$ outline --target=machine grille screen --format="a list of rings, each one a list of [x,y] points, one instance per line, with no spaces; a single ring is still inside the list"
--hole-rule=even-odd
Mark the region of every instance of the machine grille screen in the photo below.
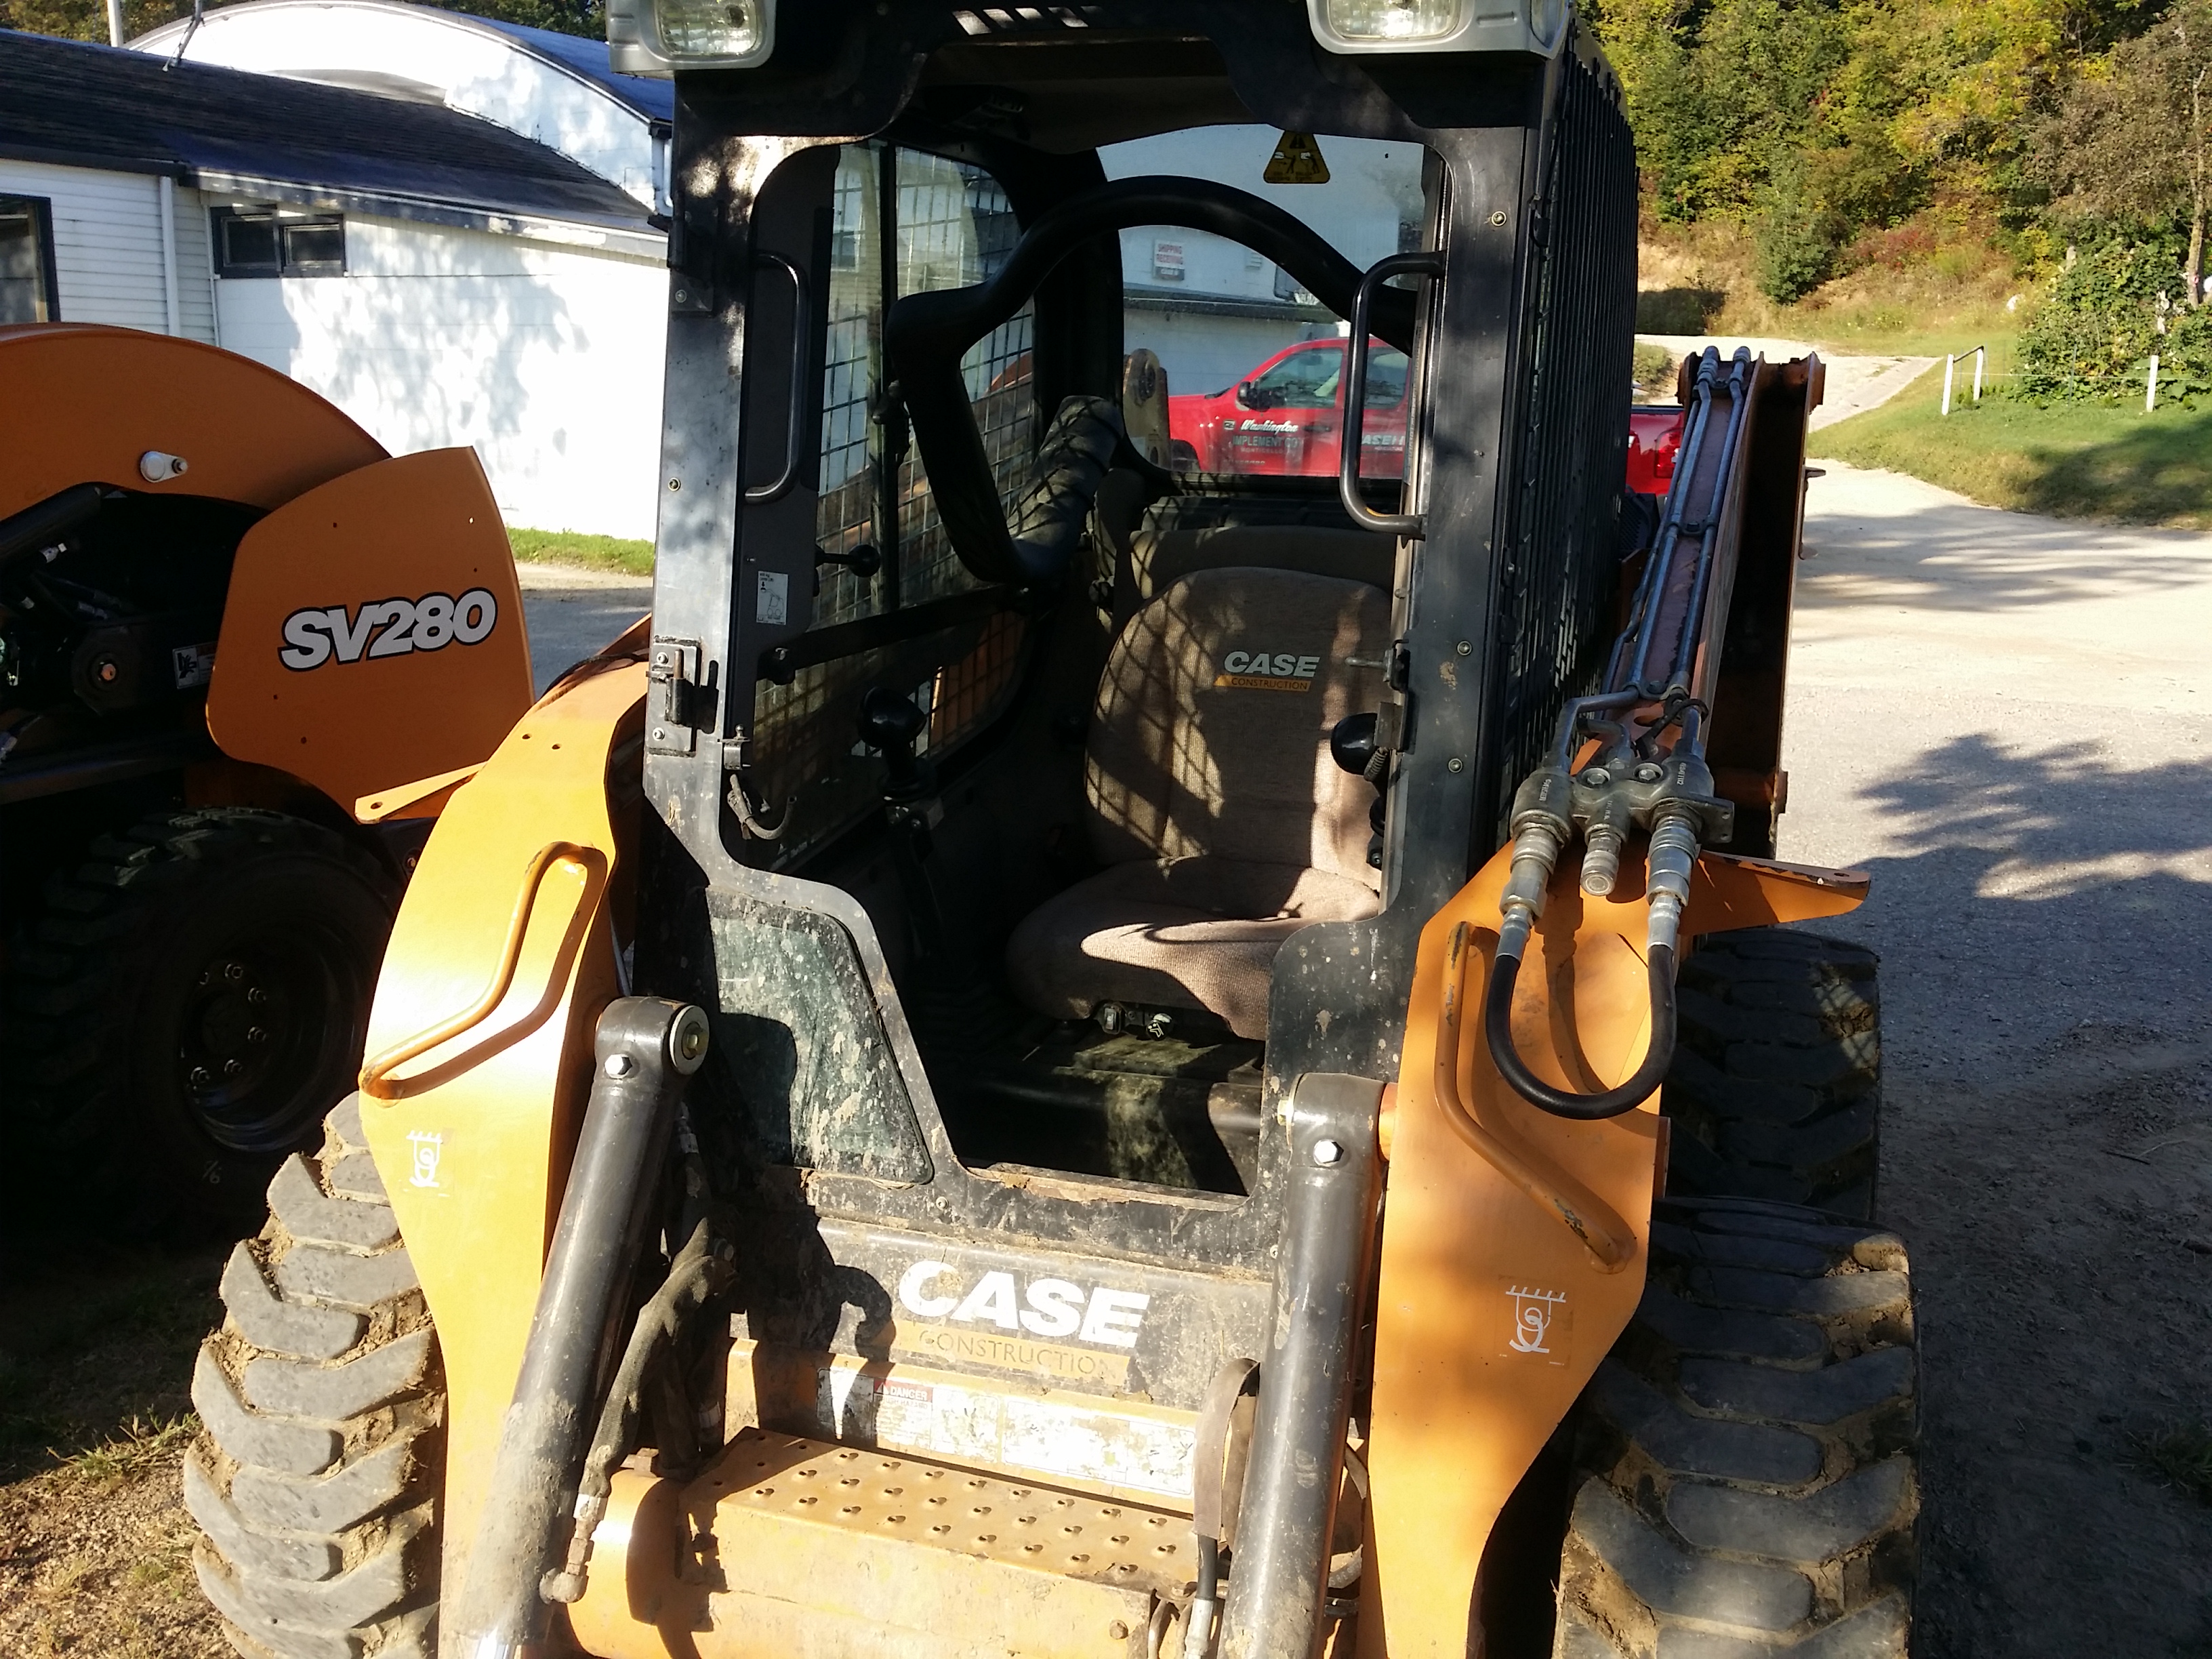
[[[1617,505],[1626,468],[1635,286],[1636,173],[1631,131],[1607,84],[1571,60],[1544,163],[1543,237],[1532,257],[1525,356],[1530,367],[1499,579],[1498,660],[1503,665],[1475,822],[1488,830],[1489,843],[1474,849],[1479,860],[1505,839],[1504,815],[1518,783],[1540,761],[1565,699],[1593,689],[1603,661],[1618,575]]]

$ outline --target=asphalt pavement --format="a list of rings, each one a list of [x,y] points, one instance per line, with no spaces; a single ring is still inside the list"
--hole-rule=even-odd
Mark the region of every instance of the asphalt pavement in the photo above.
[[[1855,915],[1820,925],[1881,951],[1887,1097],[1879,1208],[1911,1247],[1923,1350],[1923,1659],[2072,1659],[2100,1650],[2155,1656],[2212,1654],[2212,1507],[2160,1484],[2142,1465],[2144,1442],[2212,1412],[2212,535],[2068,523],[1991,510],[1913,479],[1824,462],[1812,485],[1789,689],[1784,859],[1871,870],[1873,895]]]
[[[522,588],[536,691],[542,694],[562,671],[596,653],[619,635],[650,607],[652,580],[539,562],[519,562],[516,568]]]

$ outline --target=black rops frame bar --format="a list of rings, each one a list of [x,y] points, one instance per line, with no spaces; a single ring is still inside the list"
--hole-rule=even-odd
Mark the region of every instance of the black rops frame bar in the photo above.
[[[1583,74],[1619,94],[1577,27],[1557,58],[1334,58],[1313,46],[1302,9],[1212,0],[1116,0],[1085,11],[1093,28],[1210,40],[1237,98],[1256,122],[1426,146],[1427,240],[1450,274],[1418,296],[1412,384],[1425,387],[1422,427],[1408,437],[1405,511],[1419,514],[1423,540],[1401,542],[1394,691],[1383,729],[1398,757],[1390,785],[1387,908],[1376,920],[1304,929],[1278,957],[1267,1048],[1267,1106],[1291,1132],[1263,1135],[1261,1177],[1242,1203],[1125,1191],[1099,1204],[980,1179],[957,1164],[867,915],[840,889],[746,866],[723,807],[726,745],[750,725],[757,666],[805,633],[814,550],[820,413],[793,373],[820,381],[816,352],[747,351],[748,327],[799,324],[809,284],[826,278],[828,226],[818,212],[838,143],[897,131],[927,52],[963,37],[948,7],[893,2],[860,22],[858,7],[795,9],[775,60],[760,71],[678,76],[670,318],[654,616],[657,636],[692,651],[694,742],[647,742],[648,861],[660,902],[640,916],[637,983],[720,1006],[707,919],[736,903],[805,914],[850,945],[852,988],[831,1017],[868,1021],[911,1099],[932,1169],[904,1187],[817,1170],[807,1182],[810,1212],[926,1233],[945,1227],[1107,1259],[1195,1267],[1249,1282],[1279,1250],[1279,1306],[1307,1310],[1300,1329],[1249,1334],[1263,1369],[1258,1468],[1339,1465],[1345,1374],[1374,1206],[1376,1089],[1362,1085],[1393,1075],[1420,927],[1488,854],[1494,759],[1502,742],[1486,692],[1497,682],[1501,554],[1515,531],[1512,476],[1526,441],[1532,268],[1546,142],[1564,76]],[[1279,1547],[1249,1550],[1231,1577],[1222,1651],[1269,1656],[1310,1648],[1320,1615],[1334,1478],[1301,1501],[1272,1492],[1262,1473],[1245,1495],[1276,1526]],[[1024,223],[1099,175],[1094,161],[1056,163],[1036,155],[1030,173],[1000,172]],[[1115,368],[1074,352],[1048,364],[1041,342],[1038,377],[1047,392],[1115,393]],[[800,275],[795,293],[754,276],[769,259]],[[946,139],[975,160],[994,141],[969,133]]]

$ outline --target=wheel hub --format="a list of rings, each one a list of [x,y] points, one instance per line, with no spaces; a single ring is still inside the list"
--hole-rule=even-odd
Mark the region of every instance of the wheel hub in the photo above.
[[[215,1139],[240,1152],[273,1151],[295,1139],[319,1102],[301,1102],[302,1091],[315,1073],[332,1020],[346,1024],[330,969],[307,941],[265,934],[232,941],[206,959],[192,981],[183,1007],[175,1056],[176,1079],[189,1107]]]

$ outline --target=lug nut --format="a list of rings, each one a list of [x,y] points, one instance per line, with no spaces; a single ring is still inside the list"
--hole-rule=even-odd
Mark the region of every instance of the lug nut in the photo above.
[[[236,1078],[243,1070],[242,1062],[234,1058],[224,1062],[222,1069],[225,1078]]]
[[[1343,1158],[1343,1147],[1333,1139],[1322,1139],[1316,1144],[1312,1151],[1313,1160],[1317,1164],[1324,1167],[1334,1166]]]
[[[204,1066],[193,1066],[189,1074],[190,1082],[197,1086],[204,1086],[213,1081],[212,1074]]]
[[[258,1006],[265,1004],[269,999],[265,990],[257,986],[250,988],[246,995],[249,1005]]]
[[[267,1040],[267,1032],[262,1028],[258,1026],[249,1027],[246,1035],[246,1040],[249,1044],[258,1045],[264,1043]]]
[[[225,979],[233,983],[237,983],[243,981],[246,975],[245,971],[241,964],[234,962],[226,964],[224,969]]]

